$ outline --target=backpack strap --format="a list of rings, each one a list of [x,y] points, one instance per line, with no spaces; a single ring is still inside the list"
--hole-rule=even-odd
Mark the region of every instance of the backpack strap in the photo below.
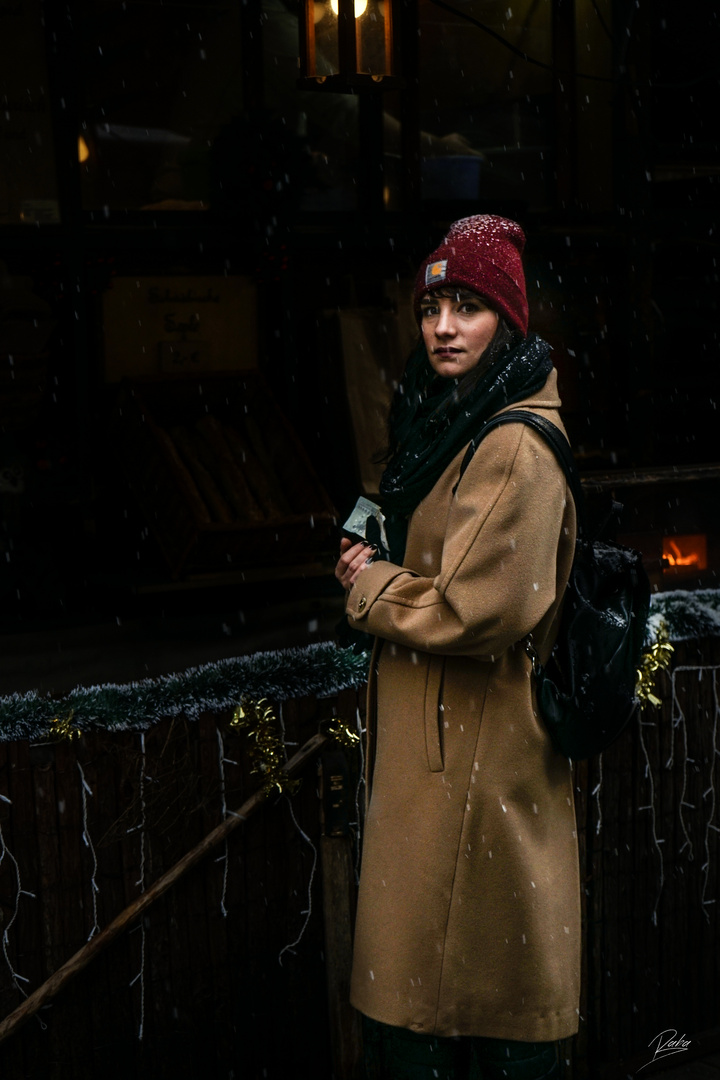
[[[575,505],[578,524],[578,535],[584,535],[586,523],[584,498],[577,466],[567,439],[555,425],[544,417],[528,410],[518,409],[502,413],[489,420],[471,441],[462,462],[458,480],[453,489],[454,494],[480,442],[492,429],[507,423],[519,422],[531,427],[543,436],[559,463],[570,487]]]

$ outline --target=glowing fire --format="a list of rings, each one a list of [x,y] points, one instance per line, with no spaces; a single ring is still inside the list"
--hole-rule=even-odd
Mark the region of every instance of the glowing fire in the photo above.
[[[667,567],[688,568],[703,570],[707,568],[707,537],[703,534],[696,534],[692,535],[663,537],[663,559]]]

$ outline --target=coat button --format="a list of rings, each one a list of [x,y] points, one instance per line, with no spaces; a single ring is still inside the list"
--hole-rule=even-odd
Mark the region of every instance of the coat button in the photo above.
[[[365,595],[359,599],[358,605],[358,612],[362,612],[365,608],[367,603]]]

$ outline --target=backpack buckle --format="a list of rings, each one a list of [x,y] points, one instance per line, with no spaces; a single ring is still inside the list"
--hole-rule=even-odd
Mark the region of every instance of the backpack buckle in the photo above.
[[[530,632],[523,640],[523,644],[526,652],[531,661],[533,674],[537,677],[541,674],[542,667],[538,653],[535,647],[532,634]]]

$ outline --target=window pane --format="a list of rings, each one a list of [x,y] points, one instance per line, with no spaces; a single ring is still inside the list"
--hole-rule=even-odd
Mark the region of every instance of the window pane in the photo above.
[[[423,197],[430,199],[484,199],[521,200],[535,208],[546,205],[550,200],[553,166],[552,160],[553,124],[551,5],[537,0],[455,0],[453,13],[426,0],[420,0],[420,104],[423,135]],[[518,53],[526,53],[534,62],[523,59]]]
[[[151,0],[126,3],[121,0],[101,0],[81,5],[76,23],[79,39],[82,113],[80,150],[84,208],[102,213],[118,209],[204,209],[213,198],[212,150],[242,110],[242,69],[239,5],[228,0],[208,4]]]
[[[24,221],[33,224],[51,223],[60,221],[50,111],[50,99],[45,54],[45,42],[41,0],[27,0],[23,4],[0,4],[0,223],[10,224]]]

